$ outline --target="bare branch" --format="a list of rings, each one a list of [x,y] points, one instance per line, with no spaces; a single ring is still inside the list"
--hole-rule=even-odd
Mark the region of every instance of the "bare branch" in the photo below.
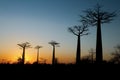
[[[93,9],[88,9],[84,11],[85,15],[83,16],[79,16],[81,17],[81,21],[87,21],[88,23],[89,24],[93,26],[97,25],[98,20],[100,20],[101,24],[104,23],[108,23],[112,21],[114,17],[116,17],[117,16],[116,11],[110,13],[110,12],[103,11],[101,5],[97,4]]]
[[[90,33],[83,33],[85,34],[81,34],[80,36],[88,35]]]
[[[75,35],[78,36],[82,36],[80,35],[86,34],[86,33],[88,30],[88,23],[87,22],[83,20],[82,22],[81,20],[82,24],[81,26],[75,26],[68,28],[70,32],[71,32]]]
[[[19,44],[16,44],[19,46],[23,48],[23,45]]]
[[[79,32],[81,28],[81,26],[74,26],[75,31],[77,32],[78,31]]]
[[[51,44],[53,46],[57,46],[58,47],[60,43],[56,43],[58,42],[52,40],[52,41],[47,44]]]
[[[72,33],[77,36],[79,35],[77,34],[76,34],[73,28],[68,28],[68,31]]]
[[[82,35],[83,34],[89,30],[88,28],[88,24],[86,22],[82,22],[81,30],[80,34]]]
[[[38,45],[34,48],[37,49],[42,48],[44,46],[40,46]]]
[[[101,19],[101,23],[108,23],[112,21],[114,16],[115,18],[117,16],[116,12],[109,13],[107,12],[103,12],[102,14],[101,12],[100,19]]]
[[[31,46],[29,42],[24,42],[26,43],[16,44],[19,46],[23,48],[31,48]]]

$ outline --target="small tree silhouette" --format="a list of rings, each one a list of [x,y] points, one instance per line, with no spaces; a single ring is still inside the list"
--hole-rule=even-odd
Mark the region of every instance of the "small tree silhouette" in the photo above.
[[[43,47],[38,45],[34,48],[37,49],[37,65],[39,62],[39,49]]]
[[[102,45],[102,41],[101,28],[101,24],[106,23],[107,23],[111,22],[116,15],[116,12],[110,12],[112,13],[104,11],[100,8],[103,8],[98,4],[92,9],[88,9],[84,11],[85,15],[86,16],[81,16],[82,20],[80,21],[85,21],[89,24],[93,26],[97,26],[97,34],[96,49],[96,62],[98,63],[102,63],[103,58]]]
[[[111,62],[116,64],[120,64],[120,45],[118,44],[115,48],[115,52],[112,53],[112,57],[110,61]]]
[[[93,48],[92,48],[89,50],[90,56],[92,63],[94,63],[94,56],[96,52],[95,52]]]
[[[43,64],[46,64],[47,59],[41,58],[40,58]]]
[[[26,48],[30,48],[31,46],[29,42],[24,42],[26,43],[16,44],[19,46],[23,49],[22,60],[22,64],[26,63],[25,62],[25,50]]]
[[[56,41],[52,41],[48,43],[51,44],[53,47],[53,52],[52,61],[52,65],[56,64],[55,63],[55,46],[59,47],[59,44],[61,44],[56,42]]]
[[[76,36],[77,36],[78,41],[77,39],[77,45],[76,58],[76,64],[79,64],[81,59],[80,60],[81,50],[81,44],[80,39],[81,41],[81,36],[85,35],[89,35],[88,34],[87,30],[88,32],[88,26],[86,22],[82,22],[82,25],[80,26],[76,26],[70,27],[69,26],[68,31],[72,33]]]
[[[17,60],[18,62],[16,63],[21,64],[22,64],[22,58],[20,57],[19,56]]]

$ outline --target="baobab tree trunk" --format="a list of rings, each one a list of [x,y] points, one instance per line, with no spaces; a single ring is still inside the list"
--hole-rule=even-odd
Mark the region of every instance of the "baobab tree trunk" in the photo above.
[[[26,63],[25,62],[25,46],[23,49],[22,60],[22,64]]]
[[[53,46],[53,52],[52,61],[52,65],[56,64],[55,63],[55,46]]]
[[[39,62],[39,50],[38,48],[37,55],[37,65]]]
[[[80,35],[78,35],[77,47],[76,58],[76,64],[79,64],[80,63],[80,59],[81,49],[80,43],[81,45],[80,40]]]
[[[97,24],[98,22],[97,27],[97,36],[96,49],[96,62],[98,63],[102,63],[103,58],[102,51],[102,41],[101,28],[101,21],[99,19],[98,21]]]

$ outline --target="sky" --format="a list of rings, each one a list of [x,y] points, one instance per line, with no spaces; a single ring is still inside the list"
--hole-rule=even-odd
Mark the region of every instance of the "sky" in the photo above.
[[[80,15],[84,14],[83,11],[89,8],[93,8],[97,3],[103,5],[103,9],[109,12],[114,11],[120,11],[120,1],[118,0],[0,0],[0,60],[3,61],[8,61],[13,62],[17,61],[18,57],[21,57],[22,53],[22,49],[16,44],[19,44],[25,42],[29,42],[32,46],[32,48],[26,49],[26,55],[25,53],[26,61],[32,62],[36,61],[36,58],[37,50],[33,48],[37,45],[43,46],[43,48],[40,48],[40,58],[46,59],[46,63],[51,63],[52,53],[52,46],[47,43],[53,40],[57,42],[60,43],[60,47],[56,47],[56,57],[60,63],[71,63],[75,62],[76,49],[77,45],[77,37],[74,35],[68,32],[68,27],[71,27],[75,25],[80,25],[82,24],[78,21],[80,20],[79,14]],[[114,51],[114,46],[115,46],[120,43],[120,35],[119,37],[120,31],[120,18],[118,15],[111,23],[107,24],[102,24],[102,33],[103,49],[104,59],[106,59],[110,54],[110,53]],[[81,55],[84,56],[88,54],[89,54],[89,50],[92,48],[95,49],[96,43],[96,27],[90,27],[89,30],[90,34],[81,38],[81,48],[82,50]],[[42,62],[42,59],[39,60]]]

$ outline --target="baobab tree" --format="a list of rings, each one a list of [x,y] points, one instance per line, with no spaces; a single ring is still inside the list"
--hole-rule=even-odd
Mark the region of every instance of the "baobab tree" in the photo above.
[[[25,62],[25,49],[27,48],[31,48],[31,46],[29,42],[24,42],[26,43],[16,44],[19,46],[23,49],[22,60],[22,64],[26,63]]]
[[[39,49],[43,47],[38,45],[34,48],[37,49],[37,65],[39,62]]]
[[[107,23],[111,22],[116,15],[116,14],[115,10],[114,12],[107,12],[101,9],[103,8],[98,4],[92,9],[88,9],[84,11],[85,15],[81,15],[81,19],[82,17],[81,21],[85,21],[90,25],[98,27],[97,28],[97,34],[96,49],[96,62],[98,63],[102,63],[103,58],[102,43],[101,27],[101,24],[106,23]]]
[[[53,47],[53,52],[52,61],[52,65],[56,64],[55,63],[55,46],[59,47],[59,44],[61,44],[56,42],[56,41],[52,41],[48,43],[51,44]]]
[[[80,60],[81,54],[81,36],[88,35],[88,31],[87,33],[88,29],[88,26],[86,22],[82,22],[82,25],[80,26],[76,26],[70,27],[69,26],[68,31],[72,33],[76,36],[77,36],[77,45],[76,58],[76,64],[79,64],[81,59]]]

